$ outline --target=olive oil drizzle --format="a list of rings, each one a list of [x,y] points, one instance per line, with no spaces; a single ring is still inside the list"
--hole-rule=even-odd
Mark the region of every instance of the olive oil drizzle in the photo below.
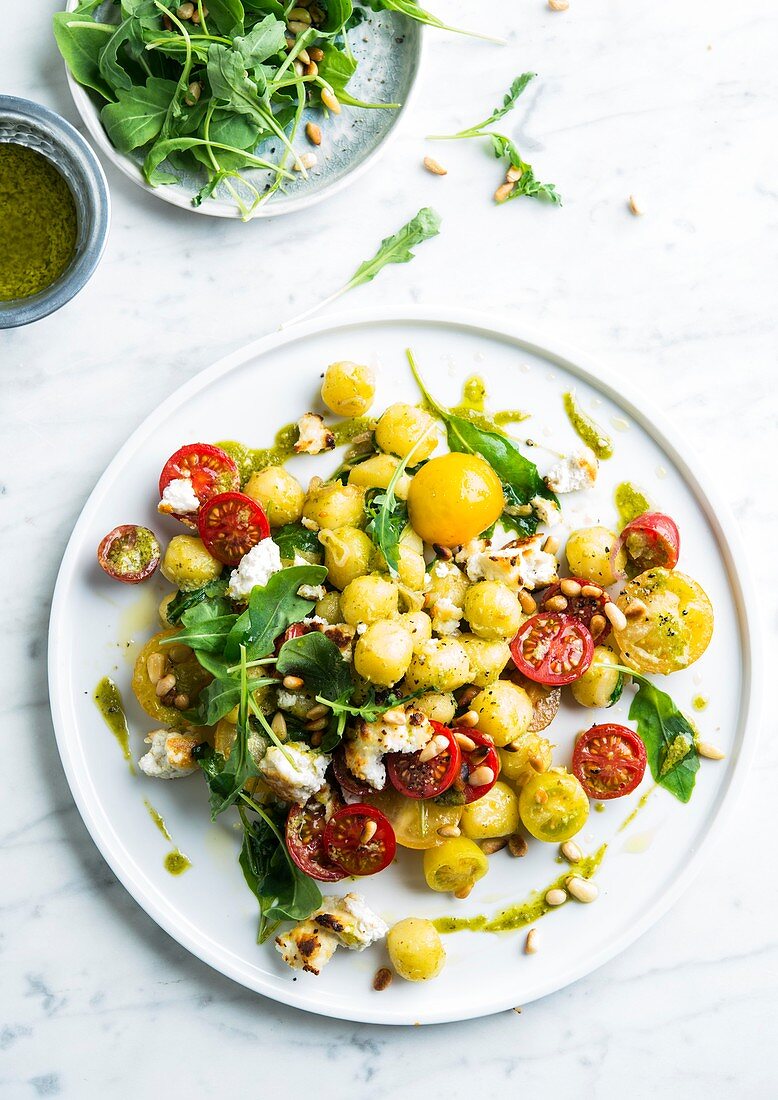
[[[144,798],[144,804],[153,822],[168,842],[173,845],[173,850],[166,855],[163,864],[166,870],[173,875],[180,875],[191,867],[191,862],[174,843],[163,818],[148,800]]]
[[[135,775],[135,768],[132,759],[129,742],[129,731],[121,694],[115,682],[110,677],[104,676],[96,687],[93,695],[93,699],[104,721],[113,734],[120,746],[124,757],[128,764],[131,773]]]

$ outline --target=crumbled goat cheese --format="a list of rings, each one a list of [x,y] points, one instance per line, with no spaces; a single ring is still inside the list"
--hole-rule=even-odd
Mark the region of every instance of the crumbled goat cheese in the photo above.
[[[423,748],[431,738],[433,731],[428,719],[421,711],[411,707],[405,711],[405,724],[390,724],[379,719],[372,723],[361,721],[353,732],[352,738],[345,741],[345,756],[347,765],[351,772],[377,790],[382,790],[386,782],[386,770],[382,760],[384,754],[391,752],[409,753]]]
[[[561,518],[561,512],[559,507],[555,502],[540,496],[534,496],[530,502],[533,509],[540,522],[550,526],[559,522]]]
[[[546,483],[551,490],[558,493],[568,493],[592,488],[596,481],[598,470],[598,462],[594,452],[588,448],[584,448],[570,455],[566,456],[549,471],[545,478]]]
[[[165,514],[190,514],[198,511],[200,502],[193,488],[191,478],[184,477],[171,480],[164,488],[161,499],[158,505],[158,512]]]
[[[476,538],[462,548],[456,559],[465,561],[467,576],[473,582],[483,579],[500,581],[517,592],[520,587],[534,589],[553,583],[557,578],[557,561],[555,556],[543,550],[542,543],[546,540],[542,534],[523,539],[513,540],[503,547],[497,548],[484,540]]]
[[[351,892],[343,896],[324,896],[321,907],[309,917],[296,925],[291,931],[276,938],[277,949],[286,963],[294,969],[300,969],[318,975],[322,968],[332,957],[337,947],[342,945],[351,950],[361,951],[388,934],[388,925],[367,906],[364,898],[359,894]]]
[[[324,786],[326,770],[330,762],[330,757],[325,754],[313,752],[298,745],[289,743],[282,748],[275,746],[270,746],[259,764],[262,779],[278,797],[285,801],[304,803]]]
[[[464,609],[456,605],[449,597],[440,597],[433,600],[430,607],[433,631],[440,635],[454,635],[459,633],[460,622],[464,615]]]
[[[326,589],[324,585],[316,585],[302,584],[298,590],[297,595],[301,598],[313,601],[318,601],[324,598],[326,594]]]
[[[319,525],[313,520],[305,516],[302,516],[300,521],[303,527],[313,532],[319,531]]]
[[[279,546],[270,538],[265,538],[254,546],[241,560],[236,569],[232,571],[228,587],[228,595],[237,600],[247,600],[255,586],[265,586],[272,575],[282,569]]]
[[[192,750],[199,743],[196,739],[165,729],[158,729],[149,734],[144,740],[151,746],[148,752],[138,760],[138,765],[141,771],[149,777],[164,779],[175,779],[189,775],[198,770],[198,766],[192,756]]]
[[[332,449],[335,445],[335,437],[333,433],[325,424],[323,417],[318,414],[307,412],[297,422],[299,437],[294,446],[296,452],[314,455],[326,450]]]

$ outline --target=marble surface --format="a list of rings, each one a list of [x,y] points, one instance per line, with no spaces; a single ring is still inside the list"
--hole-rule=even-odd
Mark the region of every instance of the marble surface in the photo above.
[[[382,161],[350,191],[297,216],[245,225],[200,218],[161,204],[109,168],[114,207],[112,232],[103,264],[81,297],[50,319],[0,337],[2,435],[0,439],[0,525],[6,582],[1,738],[6,766],[0,810],[0,1093],[4,1097],[218,1096],[240,1088],[280,1097],[289,1087],[323,1097],[463,1096],[545,1091],[554,1096],[773,1097],[778,1091],[773,1049],[778,1036],[774,787],[778,759],[771,711],[733,827],[681,902],[628,952],[572,987],[524,1009],[473,1023],[393,1030],[326,1021],[262,1000],[207,969],[162,933],[118,884],[89,839],[72,802],[54,745],[46,694],[45,647],[50,594],[69,531],[94,482],[123,439],[170,390],[226,352],[273,328],[336,288],[379,240],[427,202],[443,214],[443,234],[406,267],[390,269],[341,304],[346,309],[395,302],[462,303],[508,313],[613,362],[684,430],[732,503],[762,595],[765,644],[775,660],[778,613],[773,564],[764,552],[778,540],[778,503],[770,477],[778,442],[775,372],[776,128],[778,87],[774,57],[778,10],[755,0],[656,0],[641,4],[572,0],[569,12],[553,15],[542,0],[512,5],[482,0],[478,19],[510,40],[504,49],[429,31],[417,102]],[[423,135],[459,128],[486,114],[517,72],[530,68],[541,74],[507,125],[542,178],[554,180],[567,201],[561,211],[522,201],[497,210],[489,200],[498,178],[494,162],[478,145],[432,147]],[[26,5],[3,5],[2,90],[44,102],[77,121],[48,28],[52,0],[37,0],[34,22]],[[434,10],[463,25],[477,20],[467,0],[437,0]],[[448,165],[448,177],[433,178],[420,167],[427,151]],[[631,192],[646,213],[637,219],[626,208]]]

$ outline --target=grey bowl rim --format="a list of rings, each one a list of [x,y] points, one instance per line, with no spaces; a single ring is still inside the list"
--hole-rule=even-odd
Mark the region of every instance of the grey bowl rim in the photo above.
[[[51,315],[74,298],[84,287],[95,271],[103,255],[107,242],[111,218],[111,206],[109,190],[104,171],[93,149],[73,125],[52,109],[31,100],[0,93],[0,118],[18,118],[37,124],[44,124],[53,143],[68,150],[79,169],[90,196],[94,213],[81,252],[69,268],[49,287],[35,295],[17,300],[18,304],[8,303],[9,308],[0,310],[0,329],[19,327]]]

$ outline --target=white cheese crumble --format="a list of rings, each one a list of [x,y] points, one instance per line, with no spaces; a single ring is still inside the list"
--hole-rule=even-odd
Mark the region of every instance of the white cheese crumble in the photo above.
[[[279,571],[282,567],[279,546],[270,538],[265,538],[254,546],[241,560],[237,568],[232,571],[228,587],[228,594],[235,600],[247,600],[255,586],[264,587],[272,575]]]
[[[297,422],[299,437],[294,446],[296,452],[314,455],[333,448],[335,444],[335,438],[333,433],[326,425],[322,416],[308,411]]]
[[[197,770],[197,765],[192,756],[192,750],[199,742],[194,739],[166,729],[158,729],[150,733],[144,740],[151,746],[148,752],[138,760],[138,767],[148,777],[163,779],[174,779],[187,776]]]
[[[466,572],[469,579],[474,582],[483,579],[500,581],[517,592],[519,588],[536,589],[552,583],[557,579],[557,561],[554,555],[542,550],[542,543],[546,540],[544,535],[535,535],[524,539],[514,540],[503,547],[497,548],[481,539],[474,540],[463,547],[456,559],[466,562]]]
[[[423,748],[432,737],[433,731],[428,719],[422,712],[410,707],[405,713],[405,722],[401,724],[388,723],[379,719],[374,723],[360,722],[352,733],[352,738],[344,742],[346,763],[352,773],[377,790],[382,790],[386,783],[386,770],[382,760],[385,753],[396,752],[409,753]]]
[[[164,488],[161,500],[158,505],[158,512],[165,514],[190,514],[198,511],[200,504],[199,500],[193,489],[191,478],[185,477],[171,480]]]
[[[285,744],[283,749],[277,746],[270,746],[259,764],[261,775],[268,787],[281,799],[288,802],[304,803],[325,785],[325,773],[331,758],[325,754],[313,752],[306,748],[296,744]]]
[[[321,907],[309,917],[296,925],[291,931],[276,938],[276,947],[288,966],[318,975],[322,968],[332,957],[337,947],[342,945],[351,950],[361,951],[388,934],[388,925],[370,909],[362,895],[351,892],[343,896],[324,896]]]
[[[324,585],[315,585],[303,584],[298,589],[297,595],[306,600],[317,601],[323,599],[326,594],[326,589]]]
[[[551,490],[557,493],[568,493],[592,488],[596,481],[598,470],[598,461],[593,451],[587,447],[561,459],[548,473],[545,478],[546,483]]]
[[[432,602],[431,610],[432,628],[434,632],[440,635],[454,635],[459,633],[460,622],[464,615],[464,609],[456,604],[448,597],[439,597]]]
[[[555,502],[540,496],[534,496],[530,503],[540,522],[550,526],[559,522],[561,518],[561,512],[559,507]]]

